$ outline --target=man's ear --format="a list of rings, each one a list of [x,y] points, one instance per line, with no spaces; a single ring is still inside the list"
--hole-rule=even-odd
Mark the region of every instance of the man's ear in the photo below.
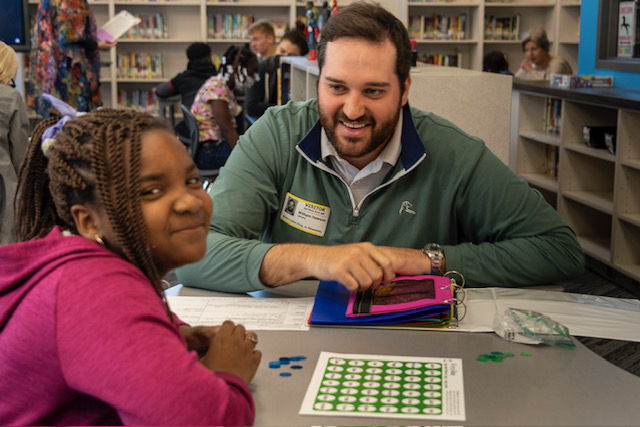
[[[403,94],[401,94],[401,105],[404,106],[407,102],[408,101],[409,89],[411,85],[412,80],[410,74],[405,81],[404,90]]]
[[[82,236],[91,240],[95,240],[95,236],[99,234],[98,219],[95,210],[92,209],[84,205],[76,204],[72,206],[70,211],[78,232]]]

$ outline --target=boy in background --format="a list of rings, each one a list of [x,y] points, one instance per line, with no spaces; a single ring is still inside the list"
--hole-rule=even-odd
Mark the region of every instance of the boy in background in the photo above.
[[[217,73],[216,68],[212,61],[210,48],[206,43],[200,42],[195,42],[188,47],[186,52],[188,59],[187,69],[177,75],[168,82],[159,84],[156,88],[156,95],[160,98],[167,98],[175,95],[180,94],[182,98],[182,102],[186,107],[190,108],[197,92],[204,82],[210,77]]]
[[[259,59],[263,59],[275,55],[276,51],[275,31],[273,25],[265,20],[260,20],[253,23],[248,30],[251,50],[257,55]]]

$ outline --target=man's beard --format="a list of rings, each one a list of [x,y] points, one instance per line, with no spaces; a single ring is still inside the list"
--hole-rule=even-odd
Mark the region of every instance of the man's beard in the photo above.
[[[373,152],[381,146],[389,141],[394,132],[400,116],[400,111],[401,105],[399,104],[396,114],[383,122],[379,123],[370,115],[366,114],[355,120],[348,120],[341,111],[337,111],[331,118],[319,107],[319,116],[320,122],[325,131],[329,141],[341,158],[345,159],[362,157]],[[340,121],[344,121],[348,123],[357,123],[369,125],[372,129],[369,141],[362,145],[363,138],[356,138],[343,136],[339,136],[336,130]]]

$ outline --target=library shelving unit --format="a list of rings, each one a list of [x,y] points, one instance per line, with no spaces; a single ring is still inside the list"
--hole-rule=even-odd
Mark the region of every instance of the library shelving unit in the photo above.
[[[564,89],[550,87],[548,82],[515,81],[513,87],[510,167],[544,195],[548,202],[557,209],[560,215],[574,230],[586,254],[636,280],[640,280],[640,172],[640,101],[640,91],[622,88]],[[583,140],[583,126],[610,126],[616,128],[616,148],[613,154],[605,148],[590,148]],[[559,134],[545,132],[546,107],[550,100],[560,106]],[[548,154],[550,149],[559,153],[557,161],[557,176],[548,172]]]
[[[262,18],[275,22],[283,22],[289,27],[293,27],[298,16],[304,16],[306,1],[300,0],[88,0],[99,27],[123,9],[135,14],[150,16],[162,14],[167,32],[166,36],[155,38],[121,38],[115,48],[108,52],[101,52],[101,77],[103,102],[107,106],[119,106],[119,93],[136,91],[150,93],[159,82],[167,80],[186,68],[185,50],[192,41],[209,42],[215,55],[222,55],[231,44],[240,44],[249,42],[245,35],[237,34],[221,36],[211,32],[209,24],[211,17],[219,14],[251,16],[258,20]],[[512,72],[516,71],[523,56],[520,40],[493,40],[485,37],[485,16],[508,17],[519,15],[521,33],[532,27],[544,27],[552,43],[551,53],[565,56],[576,70],[577,62],[580,7],[580,0],[511,0],[504,2],[485,0],[452,0],[444,1],[380,0],[381,4],[398,16],[408,26],[415,17],[450,16],[465,16],[465,33],[462,39],[446,39],[426,40],[420,33],[415,37],[420,55],[447,55],[460,54],[460,68],[481,71],[483,55],[492,50],[501,50],[508,55]],[[160,75],[148,76],[124,76],[118,72],[118,58],[124,55],[159,55],[162,60],[162,71]],[[30,12],[35,14],[39,0],[30,0]],[[344,7],[355,0],[338,0],[338,7]],[[314,0],[315,7],[321,8],[322,1]]]
[[[233,44],[239,45],[250,41],[243,31],[231,34],[215,34],[209,29],[210,20],[217,14],[240,16],[250,16],[256,19],[266,19],[272,22],[284,23],[285,27],[292,27],[300,8],[304,16],[304,4],[296,0],[241,0],[231,1],[195,0],[88,0],[99,27],[123,9],[139,16],[153,16],[160,14],[163,18],[166,35],[143,38],[120,38],[116,47],[108,52],[101,52],[101,87],[104,106],[119,106],[119,93],[136,91],[150,93],[158,83],[166,81],[185,69],[187,64],[186,49],[191,42],[200,41],[210,44],[213,54],[220,56]],[[118,69],[118,57],[124,55],[161,55],[162,74],[153,76],[122,76]],[[35,16],[39,0],[30,0],[30,13]]]
[[[504,52],[508,57],[511,71],[515,74],[524,56],[521,45],[521,36],[528,30],[534,28],[544,28],[551,42],[550,51],[552,55],[561,55],[567,59],[575,72],[577,70],[580,8],[580,0],[506,0],[502,1],[480,0],[410,0],[407,2],[408,12],[407,26],[411,26],[412,18],[423,16],[456,16],[464,14],[466,18],[465,36],[463,40],[427,40],[416,37],[419,56],[444,54],[449,55],[459,52],[461,56],[461,67],[476,70],[482,70],[482,57],[490,51],[497,50]],[[489,17],[502,18],[515,17],[519,17],[519,33],[512,33],[508,38],[494,38],[487,34],[486,21]]]

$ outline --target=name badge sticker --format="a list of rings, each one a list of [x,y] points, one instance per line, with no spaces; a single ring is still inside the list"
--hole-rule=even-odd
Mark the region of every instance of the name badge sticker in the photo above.
[[[282,209],[280,219],[291,226],[302,231],[321,237],[324,236],[330,214],[330,209],[329,207],[306,201],[289,193],[287,193]]]

